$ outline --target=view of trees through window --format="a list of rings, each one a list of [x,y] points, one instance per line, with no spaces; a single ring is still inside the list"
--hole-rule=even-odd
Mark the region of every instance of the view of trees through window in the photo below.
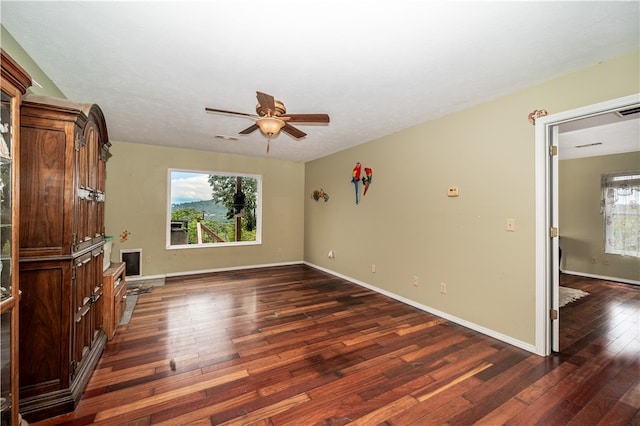
[[[170,216],[168,234],[168,246],[201,245],[222,245],[260,242],[260,193],[261,181],[258,175],[234,175],[217,172],[169,171],[170,188]]]

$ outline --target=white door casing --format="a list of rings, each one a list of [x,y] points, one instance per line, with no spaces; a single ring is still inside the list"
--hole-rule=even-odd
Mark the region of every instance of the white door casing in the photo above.
[[[546,356],[559,347],[558,342],[559,321],[551,321],[550,312],[558,303],[559,281],[558,260],[558,238],[550,239],[550,228],[557,225],[557,215],[558,197],[557,188],[558,180],[557,157],[554,168],[548,147],[557,142],[557,127],[555,141],[553,127],[566,122],[623,109],[640,106],[640,93],[538,118],[535,124],[535,206],[536,213],[535,236],[536,255],[535,262],[535,350],[538,355]]]

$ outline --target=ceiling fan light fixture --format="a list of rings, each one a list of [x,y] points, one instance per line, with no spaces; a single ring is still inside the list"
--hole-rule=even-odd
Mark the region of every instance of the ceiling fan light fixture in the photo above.
[[[272,117],[263,117],[256,120],[256,123],[260,129],[262,133],[269,137],[276,136],[285,125],[285,121]]]

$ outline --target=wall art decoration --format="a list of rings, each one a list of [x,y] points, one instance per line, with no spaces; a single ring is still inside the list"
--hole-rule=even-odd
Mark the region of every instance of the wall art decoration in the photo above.
[[[366,194],[372,181],[372,168],[366,166],[364,169],[365,174],[361,178],[362,172],[362,164],[358,161],[352,172],[352,177],[351,181],[354,185],[355,191],[355,200],[356,204],[359,204],[359,182],[361,181],[364,187],[363,197]]]
[[[318,190],[314,190],[312,194],[312,197],[316,202],[322,199],[326,202],[329,200],[329,195],[322,189]]]
[[[528,115],[528,119],[531,124],[534,125],[537,118],[542,117],[548,115],[547,111],[543,109],[539,110],[536,109]]]
[[[364,187],[363,197],[367,192],[372,180],[372,169],[367,167],[365,167],[365,176],[362,177],[362,180]]]
[[[351,182],[354,184],[355,190],[355,203],[358,204],[359,202],[359,190],[358,186],[360,179],[362,166],[360,162],[357,162],[352,172],[352,178]]]
[[[131,234],[128,230],[126,230],[122,232],[120,236],[120,242],[125,242]]]

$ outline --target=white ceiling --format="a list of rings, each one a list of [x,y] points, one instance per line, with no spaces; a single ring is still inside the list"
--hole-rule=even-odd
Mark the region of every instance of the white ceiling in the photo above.
[[[640,1],[608,2],[508,2],[328,1],[249,1],[37,2],[1,0],[1,23],[70,100],[99,103],[105,114],[111,140],[225,152],[306,162],[345,149],[607,60],[640,49]],[[289,113],[329,113],[330,125],[296,125],[309,136],[297,142],[284,133],[276,137],[266,154],[266,139],[258,132],[243,137],[236,133],[252,124],[248,118],[205,113],[205,106],[253,114],[258,89],[283,101]],[[215,135],[238,136],[238,141],[217,139]],[[534,100],[530,109],[545,107]]]
[[[562,160],[640,151],[640,113],[621,115],[614,111],[561,124],[559,128],[559,154],[558,158]],[[630,110],[626,108],[622,111]]]

